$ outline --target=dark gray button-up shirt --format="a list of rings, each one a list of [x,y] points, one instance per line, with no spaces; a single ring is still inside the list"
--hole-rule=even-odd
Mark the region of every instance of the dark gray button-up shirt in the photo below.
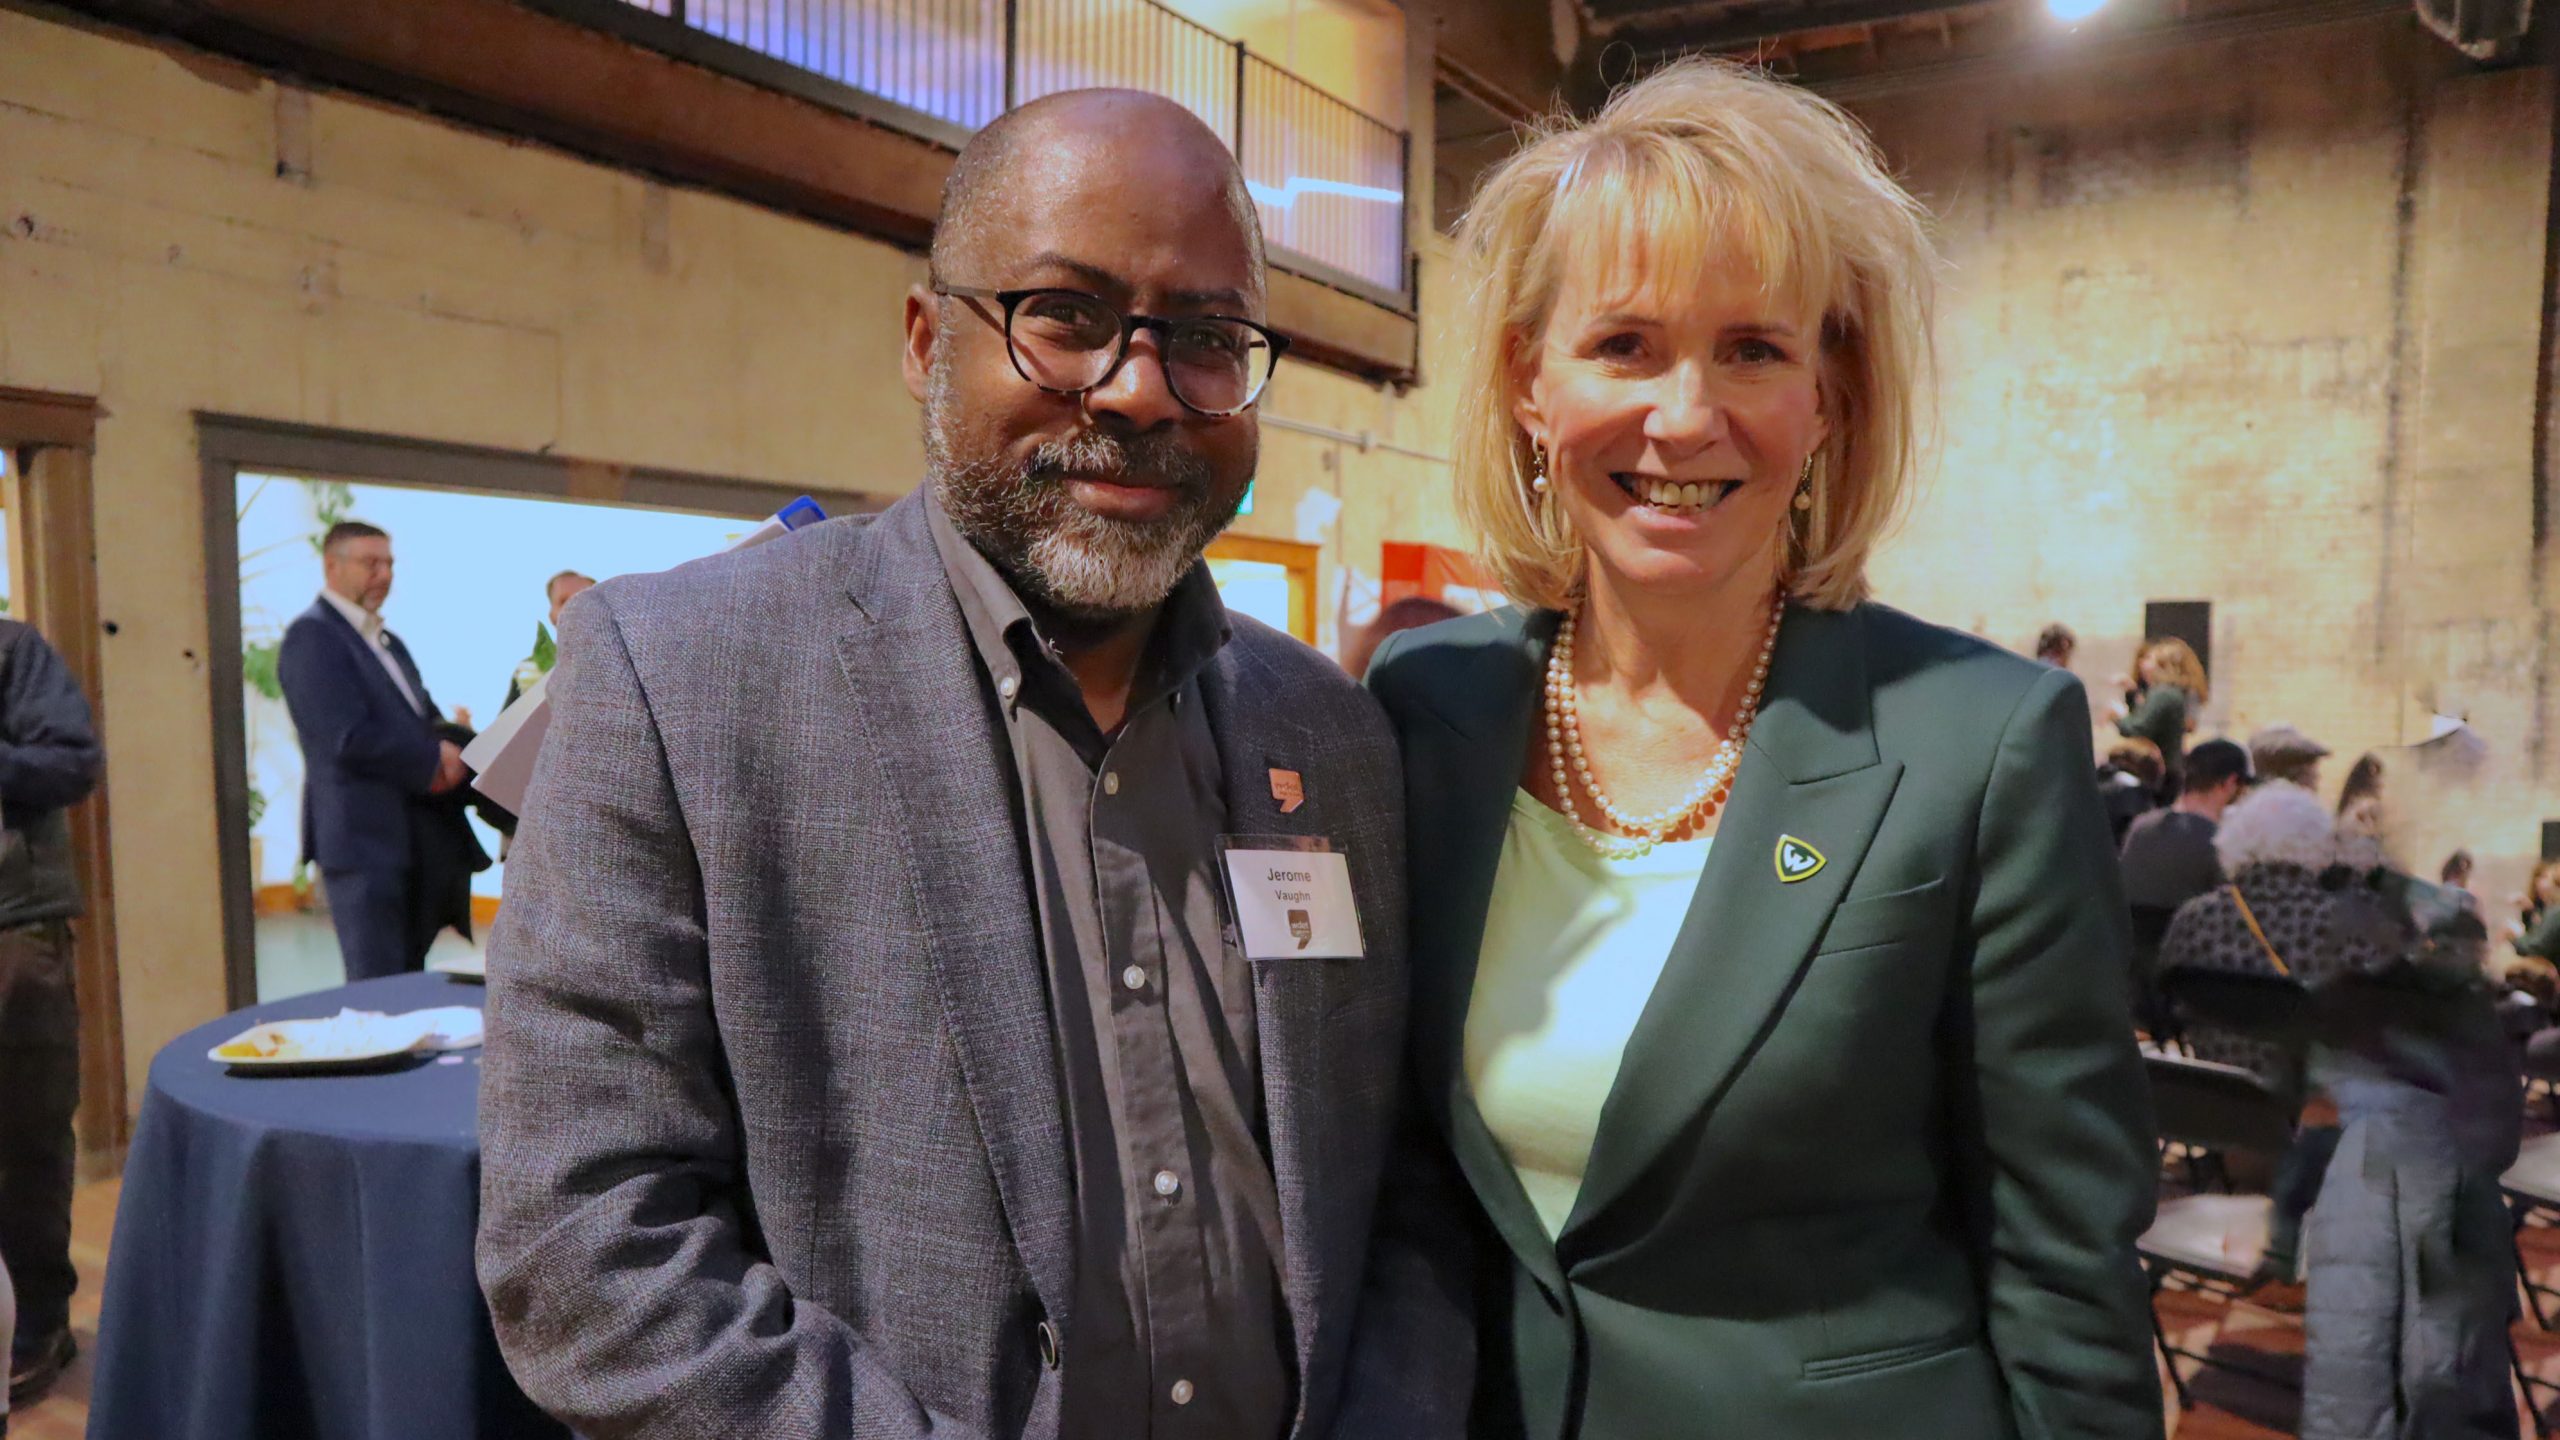
[[[1024,819],[1074,1152],[1078,1258],[1074,1312],[1065,1330],[1064,1434],[1084,1440],[1278,1440],[1294,1411],[1287,1315],[1279,1293],[1277,1196],[1264,1140],[1253,975],[1224,935],[1216,841],[1227,825],[1223,771],[1196,678],[1227,639],[1227,616],[1204,566],[1195,567],[1167,601],[1139,668],[1122,727],[1107,735],[1093,721],[1077,684],[1002,574],[953,528],[937,504],[929,522],[978,657],[1007,727]]]

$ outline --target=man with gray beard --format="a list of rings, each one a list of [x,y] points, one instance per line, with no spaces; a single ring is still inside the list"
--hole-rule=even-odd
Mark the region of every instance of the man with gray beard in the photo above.
[[[904,376],[924,408],[927,483],[879,516],[828,522],[758,548],[596,587],[567,608],[546,743],[491,951],[479,1269],[507,1359],[529,1395],[585,1435],[1273,1440],[1459,1436],[1472,1372],[1463,1269],[1425,1239],[1463,1223],[1435,1207],[1441,1175],[1415,1162],[1381,1193],[1398,1112],[1405,1005],[1402,778],[1383,717],[1329,661],[1221,605],[1200,554],[1238,508],[1257,460],[1256,405],[1286,342],[1265,326],[1262,241],[1240,174],[1214,133],[1166,99],[1086,90],[1026,105],[974,138],[946,185],[929,281],[907,300]]]

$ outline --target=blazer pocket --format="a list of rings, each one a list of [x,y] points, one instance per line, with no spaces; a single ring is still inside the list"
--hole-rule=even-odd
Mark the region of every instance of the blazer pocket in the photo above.
[[[1815,954],[1831,954],[1861,949],[1927,934],[1932,928],[1943,928],[1943,908],[1947,882],[1942,878],[1903,890],[1850,899],[1837,906],[1818,944]]]
[[[1919,1364],[1970,1348],[1977,1342],[1972,1334],[1955,1334],[1849,1354],[1805,1361],[1801,1371],[1802,1379],[1809,1382],[1832,1381],[1859,1377]]]

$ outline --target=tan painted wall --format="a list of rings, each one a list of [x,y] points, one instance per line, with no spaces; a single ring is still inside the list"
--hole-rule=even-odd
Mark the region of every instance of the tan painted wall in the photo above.
[[[199,475],[192,414],[204,411],[820,487],[903,492],[920,472],[915,415],[896,374],[900,302],[922,263],[886,246],[381,105],[295,89],[227,61],[0,11],[0,384],[97,396],[104,407],[96,454],[102,615],[119,626],[106,648],[120,944],[132,1092],[157,1046],[224,1008]],[[1329,645],[1345,553],[1374,580],[1380,539],[1453,539],[1423,518],[1446,486],[1443,466],[1290,433],[1268,429],[1263,490],[1245,532],[1299,539],[1299,504],[1317,487],[1350,501],[1339,521],[1305,536],[1327,543],[1321,608]],[[1438,451],[1446,424],[1429,388],[1407,398],[1306,365],[1287,369],[1269,412]]]
[[[911,407],[894,375],[900,297],[920,263],[881,245],[374,105],[292,89],[230,64],[0,11],[0,384],[93,395],[103,403],[96,461],[101,611],[119,630],[106,644],[120,953],[133,1090],[157,1045],[224,1008],[198,470],[191,414],[197,410],[813,485],[905,490],[921,465]]]
[[[2406,860],[2430,867],[2458,842],[2482,854],[2493,902],[2515,888],[2545,815],[2560,815],[2560,738],[2541,733],[2554,660],[2531,585],[2532,453],[2553,98],[2546,70],[2460,75],[2444,47],[2389,19],[1882,98],[1859,108],[1942,222],[1946,253],[1943,444],[1917,518],[1878,566],[1885,598],[2023,648],[2046,620],[2065,620],[2085,638],[2079,670],[2097,688],[2128,664],[2147,598],[2214,601],[2215,691],[2206,732],[2291,720],[2338,748],[2331,788],[2358,751],[2426,739],[2428,706],[2440,693],[2468,713],[2492,752],[2466,779],[2407,786]]]

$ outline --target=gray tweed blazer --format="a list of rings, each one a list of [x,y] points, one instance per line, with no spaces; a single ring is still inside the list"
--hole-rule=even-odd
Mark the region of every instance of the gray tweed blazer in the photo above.
[[[535,1401],[591,1437],[1049,1437],[1057,1434],[1061,1375],[1045,1358],[1075,1324],[1069,1151],[1023,834],[1005,743],[928,530],[920,496],[874,517],[835,520],[757,548],[599,585],[567,610],[553,712],[490,946],[479,1271],[508,1365]],[[1267,1130],[1283,1219],[1283,1280],[1301,1392],[1292,1437],[1457,1435],[1471,1373],[1461,1277],[1414,1232],[1439,1217],[1391,1207],[1373,1245],[1373,1215],[1398,1107],[1407,998],[1402,787],[1396,752],[1380,712],[1339,670],[1299,644],[1243,617],[1202,683],[1237,833],[1324,835],[1349,856],[1368,957],[1256,967]],[[1303,775],[1306,804],[1284,816],[1270,793],[1269,768]]]

